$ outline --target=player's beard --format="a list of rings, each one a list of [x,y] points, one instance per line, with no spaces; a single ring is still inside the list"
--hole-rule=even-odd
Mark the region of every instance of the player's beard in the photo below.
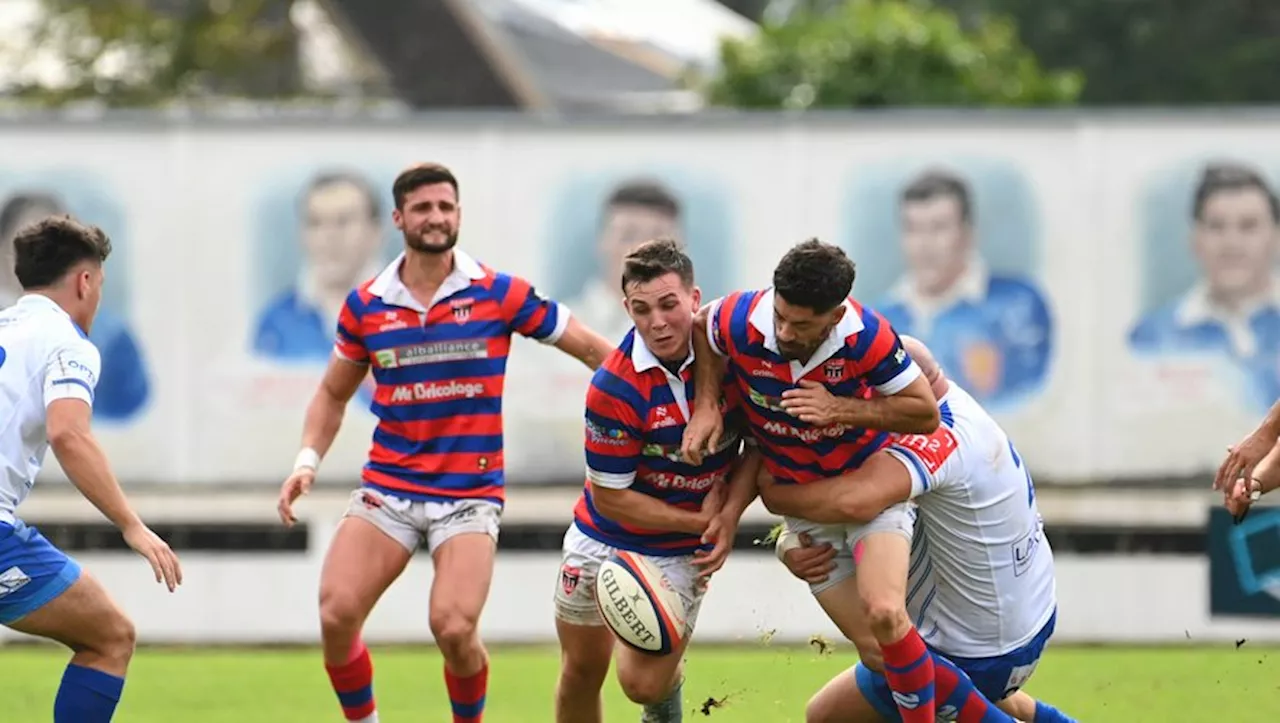
[[[411,249],[420,253],[435,254],[445,253],[456,246],[458,239],[458,233],[445,226],[427,226],[414,233],[404,233],[405,244]],[[444,242],[427,241],[428,234],[436,234],[444,232],[445,236]]]

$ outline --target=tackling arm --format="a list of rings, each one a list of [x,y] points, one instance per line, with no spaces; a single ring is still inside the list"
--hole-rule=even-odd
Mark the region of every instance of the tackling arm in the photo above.
[[[727,360],[716,350],[712,347],[708,334],[712,305],[706,305],[694,315],[692,331],[692,343],[694,351],[695,409],[704,413],[714,412],[718,414],[723,381],[727,367]]]
[[[939,408],[929,383],[921,374],[901,390],[894,394],[878,396],[869,399],[839,398],[837,420],[848,426],[906,434],[930,434],[937,429],[940,422]]]
[[[1260,485],[1259,493],[1264,494],[1280,487],[1280,443],[1276,443],[1254,470],[1252,476]]]
[[[123,532],[144,524],[131,507],[110,468],[105,454],[92,434],[90,425],[92,410],[89,404],[79,399],[66,398],[53,400],[47,407],[47,434],[50,446],[63,469],[76,488],[113,524]]]
[[[872,520],[888,507],[911,498],[913,484],[911,476],[905,465],[884,450],[873,455],[856,470],[839,476],[811,483],[780,485],[772,482],[761,485],[761,496],[767,508],[775,514],[797,517],[817,523],[831,524],[865,523]]]

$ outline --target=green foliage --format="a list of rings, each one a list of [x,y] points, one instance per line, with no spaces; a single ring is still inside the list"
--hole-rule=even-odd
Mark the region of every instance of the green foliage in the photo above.
[[[1076,72],[1046,73],[1019,39],[1016,27],[1006,16],[986,16],[970,30],[963,27],[953,12],[916,0],[849,0],[827,13],[801,11],[782,23],[764,25],[757,37],[747,41],[727,40],[721,45],[721,74],[709,83],[704,92],[711,104],[756,109],[793,109],[912,106],[1049,106],[1074,104],[1082,89],[1084,79]]]
[[[53,55],[65,69],[66,80],[55,85],[27,84],[14,90],[18,99],[53,106],[91,98],[116,107],[154,106],[175,99],[190,99],[222,93],[257,97],[294,95],[297,91],[296,34],[286,15],[291,0],[92,0],[41,0],[44,16],[35,29],[32,47]]]

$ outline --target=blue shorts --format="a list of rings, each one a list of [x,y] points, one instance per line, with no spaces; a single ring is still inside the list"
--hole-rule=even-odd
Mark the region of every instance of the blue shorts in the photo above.
[[[987,658],[961,658],[945,654],[930,647],[931,651],[948,659],[968,675],[979,692],[993,703],[1002,700],[1020,689],[1032,675],[1055,627],[1056,611],[1032,640],[1015,650],[997,657]],[[860,691],[865,698],[886,721],[900,723],[901,719],[888,684],[883,674],[872,672],[860,663],[854,667],[854,677]]]
[[[81,576],[80,565],[54,546],[34,528],[16,520],[11,524],[0,522],[0,624],[8,625],[39,609],[64,592]]]

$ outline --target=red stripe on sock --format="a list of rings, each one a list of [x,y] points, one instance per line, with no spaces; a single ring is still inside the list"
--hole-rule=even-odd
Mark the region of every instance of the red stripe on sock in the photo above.
[[[956,723],[982,723],[986,718],[989,708],[987,701],[975,690],[969,694],[965,702],[957,714]]]
[[[906,695],[912,695],[936,682],[933,662],[923,641],[913,626],[902,639],[894,643],[882,646],[887,681],[894,692]],[[936,716],[936,696],[921,702],[914,707],[906,707],[899,701],[898,707],[903,723],[934,723]],[[903,672],[895,672],[889,668],[911,668]]]
[[[338,693],[346,694],[355,693],[372,686],[373,672],[371,657],[366,646],[361,642],[356,653],[348,662],[338,666],[325,665],[333,689]],[[376,701],[371,697],[368,702],[354,707],[343,706],[344,715],[349,721],[361,720],[373,714],[376,710]]]
[[[465,677],[456,676],[446,666],[444,671],[445,679],[451,703],[461,705],[473,705],[479,703],[486,697],[489,668],[487,663],[480,671],[473,675]],[[463,717],[456,714],[452,716],[453,723],[482,723],[483,717],[483,710],[478,715]]]

